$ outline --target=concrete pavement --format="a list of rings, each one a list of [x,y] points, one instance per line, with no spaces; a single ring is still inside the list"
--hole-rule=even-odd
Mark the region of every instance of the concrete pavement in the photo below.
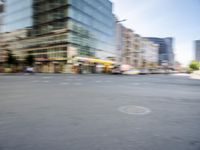
[[[0,76],[0,150],[81,150],[178,150],[200,150],[200,84],[199,80],[193,80],[183,76],[158,75],[138,76],[102,75],[33,75],[28,76]],[[150,112],[142,114],[143,110],[148,110]],[[135,113],[126,113],[127,111]]]

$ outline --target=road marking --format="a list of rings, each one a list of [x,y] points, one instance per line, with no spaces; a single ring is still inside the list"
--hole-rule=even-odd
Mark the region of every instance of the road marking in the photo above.
[[[121,112],[124,113],[131,115],[145,115],[150,113],[152,111],[149,109],[144,107],[132,105],[126,105],[128,106],[123,106],[117,109]]]
[[[52,77],[43,77],[43,79],[50,79]]]
[[[67,79],[64,81],[68,81],[66,82],[73,80],[71,79]]]
[[[82,85],[82,83],[74,83],[74,85]]]
[[[94,81],[97,83],[102,83],[102,81]]]
[[[187,77],[191,75],[190,74],[182,73],[179,73],[175,74],[171,74],[171,76],[183,76]]]
[[[63,85],[69,85],[69,83],[67,82],[63,82],[59,84]]]
[[[106,83],[111,83],[111,81],[107,80],[109,81],[103,81]]]
[[[133,83],[133,85],[142,85],[139,83]]]
[[[75,79],[78,81],[82,81],[82,79]]]

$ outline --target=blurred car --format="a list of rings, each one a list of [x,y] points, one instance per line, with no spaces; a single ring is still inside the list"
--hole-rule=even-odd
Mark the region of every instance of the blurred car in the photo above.
[[[131,69],[127,71],[122,72],[124,73],[122,74],[129,75],[136,75],[140,73],[140,71],[136,69]]]
[[[140,69],[139,74],[142,75],[150,74],[150,71],[147,69]]]
[[[26,70],[27,73],[34,73],[34,68],[32,67],[27,67]]]
[[[153,74],[164,74],[165,72],[165,70],[161,69],[154,69],[150,70],[150,73]]]
[[[116,66],[114,66],[111,70],[111,74],[122,74],[123,72],[121,69],[120,65]]]
[[[120,67],[121,71],[126,72],[124,71],[129,71],[131,68],[131,66],[126,64],[122,64],[124,65],[120,65]]]

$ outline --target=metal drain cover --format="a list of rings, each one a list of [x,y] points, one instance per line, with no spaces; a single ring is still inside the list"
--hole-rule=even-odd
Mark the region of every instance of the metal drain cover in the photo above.
[[[145,115],[150,113],[152,111],[149,109],[144,107],[132,105],[127,105],[129,106],[123,106],[119,108],[119,110],[120,112],[132,115]]]

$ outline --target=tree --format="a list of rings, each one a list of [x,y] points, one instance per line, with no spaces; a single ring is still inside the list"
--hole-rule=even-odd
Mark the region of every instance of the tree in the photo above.
[[[7,55],[7,61],[6,61],[9,67],[10,66],[11,66],[17,63],[17,61],[16,56],[15,58],[10,50],[8,50]]]
[[[33,66],[35,62],[35,57],[30,53],[29,52],[25,59],[25,63],[29,66]]]
[[[197,70],[199,70],[200,66],[200,63],[197,61],[192,61],[190,65],[189,66],[189,67],[192,71]]]

